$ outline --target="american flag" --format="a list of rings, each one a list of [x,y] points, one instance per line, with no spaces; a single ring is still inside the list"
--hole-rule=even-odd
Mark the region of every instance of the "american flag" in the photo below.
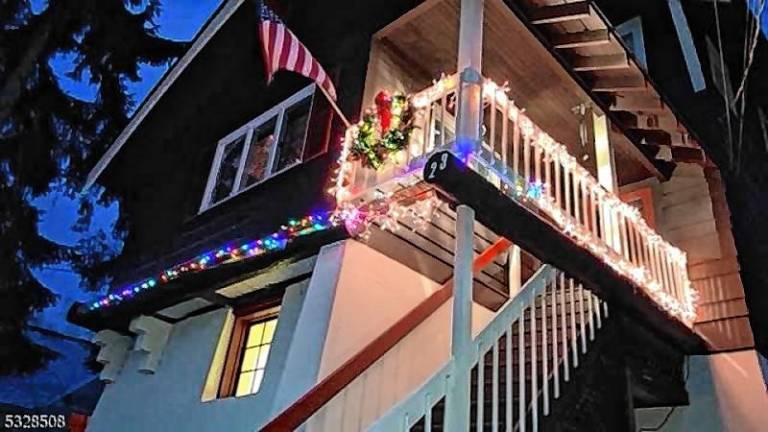
[[[283,23],[277,15],[261,0],[257,0],[256,5],[259,10],[261,41],[267,73],[267,78],[269,82],[275,73],[280,69],[296,72],[313,80],[326,91],[328,96],[335,101],[336,93],[334,86],[327,73],[309,51]]]

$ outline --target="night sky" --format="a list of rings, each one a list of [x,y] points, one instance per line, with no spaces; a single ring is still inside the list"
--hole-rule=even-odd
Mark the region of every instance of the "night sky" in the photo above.
[[[33,324],[43,327],[57,330],[70,335],[88,338],[87,331],[66,322],[65,318],[66,312],[73,301],[80,301],[94,297],[97,294],[82,291],[79,287],[79,278],[64,265],[51,269],[41,269],[35,273],[47,287],[60,296],[56,305],[47,309],[36,317]],[[188,41],[192,39],[203,24],[219,5],[222,0],[163,0],[162,12],[156,20],[160,35],[170,39]],[[39,228],[43,235],[60,243],[75,244],[82,235],[70,229],[77,218],[77,203],[54,191],[46,196],[34,201],[35,205],[43,211],[39,224]],[[83,81],[75,81],[63,75],[72,68],[72,57],[63,55],[56,57],[51,64],[59,74],[59,84],[72,96],[85,100],[94,100],[96,87],[88,83],[88,77],[85,73]],[[141,81],[134,83],[130,82],[126,83],[132,94],[137,108],[143,99],[162,76],[166,68],[146,65],[140,69]],[[101,229],[110,234],[119,211],[118,204],[105,208],[98,208],[91,231],[96,232]],[[47,0],[31,0],[33,10],[40,10],[46,6]]]

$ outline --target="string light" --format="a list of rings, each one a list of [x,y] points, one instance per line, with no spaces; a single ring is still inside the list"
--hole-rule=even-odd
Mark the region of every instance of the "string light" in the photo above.
[[[97,310],[115,305],[156,287],[170,282],[186,274],[195,273],[217,267],[221,265],[240,261],[267,253],[282,250],[296,238],[338,226],[343,222],[343,218],[335,211],[318,213],[299,219],[291,219],[275,233],[259,239],[234,245],[224,245],[203,254],[195,258],[168,268],[157,275],[127,286],[89,304],[89,310]]]
[[[488,180],[512,198],[543,211],[576,243],[589,250],[610,267],[639,285],[665,310],[690,326],[695,318],[698,295],[691,285],[687,272],[687,258],[684,252],[665,241],[648,225],[637,208],[623,202],[607,190],[568,152],[567,148],[543,131],[507,97],[508,89],[506,83],[500,87],[491,80],[485,80],[482,87],[484,100],[502,108],[510,120],[518,124],[524,143],[540,150],[545,163],[555,162],[561,164],[598,202],[601,211],[608,212],[605,217],[610,220],[624,218],[649,247],[653,247],[669,261],[676,269],[677,296],[672,294],[673,287],[665,288],[665,283],[655,278],[663,271],[656,268],[652,270],[636,264],[621,254],[621,246],[617,243],[609,244],[567,211],[562,209],[552,196],[552,186],[540,181],[523,178],[516,173],[498,172],[474,155],[465,161],[469,166],[485,175]],[[413,217],[411,210],[403,210],[397,202],[387,207],[379,203],[376,212],[368,203],[357,208],[347,201],[352,195],[346,184],[354,171],[354,166],[348,158],[351,133],[354,133],[354,125],[347,133],[343,142],[334,190],[339,208],[346,214],[353,215],[351,224],[365,236],[369,235],[368,226],[375,220],[383,229],[398,229],[397,219],[407,215]],[[458,75],[443,76],[430,87],[413,95],[411,99],[415,108],[428,108],[433,102],[443,98],[458,88]],[[435,213],[427,211],[417,218],[421,222]],[[387,197],[379,196],[375,200],[386,201]],[[420,222],[413,225],[418,227],[426,225]]]

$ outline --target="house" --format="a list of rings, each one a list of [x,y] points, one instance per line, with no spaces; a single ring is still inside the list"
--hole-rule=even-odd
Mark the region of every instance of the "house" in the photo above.
[[[117,193],[131,226],[109,296],[72,307],[68,319],[97,332],[102,379],[108,383],[88,425],[91,431],[410,430],[627,430],[663,423],[672,430],[752,430],[765,422],[765,392],[742,299],[743,293],[721,176],[708,149],[717,147],[655,81],[655,44],[643,42],[654,24],[646,19],[613,22],[595,2],[473,0],[281,2],[272,6],[334,78],[340,110],[357,122],[347,127],[317,85],[295,73],[281,72],[267,85],[257,31],[257,13],[251,1],[226,0],[201,31],[187,54],[171,68],[88,178]],[[636,15],[651,13],[636,1]],[[675,67],[686,64],[682,47]]]

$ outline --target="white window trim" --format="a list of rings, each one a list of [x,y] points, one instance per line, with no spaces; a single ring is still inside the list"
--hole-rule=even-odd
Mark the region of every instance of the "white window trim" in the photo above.
[[[223,203],[244,192],[304,162],[303,155],[306,147],[307,127],[302,141],[301,160],[287,166],[276,172],[272,172],[277,149],[282,133],[282,129],[285,112],[299,102],[315,93],[316,85],[313,83],[302,89],[218,141],[217,147],[198,214]],[[240,184],[246,161],[252,142],[254,130],[274,118],[276,119],[275,132],[275,140],[271,145],[269,152],[269,159],[267,167],[267,172],[263,178],[241,190]],[[245,135],[245,141],[241,154],[238,168],[231,193],[226,197],[215,203],[211,202],[211,196],[214,189],[225,147]],[[310,102],[310,116],[314,101]]]
[[[645,47],[643,30],[641,17],[637,16],[615,27],[618,34],[622,36],[631,35],[633,42],[633,49],[631,52],[640,64],[644,70],[648,70],[647,60]]]

